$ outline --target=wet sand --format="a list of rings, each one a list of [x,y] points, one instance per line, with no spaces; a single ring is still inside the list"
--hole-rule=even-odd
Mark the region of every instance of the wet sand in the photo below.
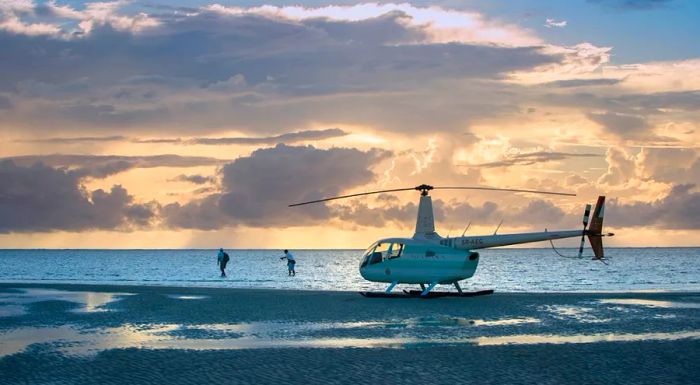
[[[233,383],[238,384],[331,383],[428,383],[432,384],[485,383],[695,384],[700,374],[700,293],[502,293],[476,298],[402,299],[365,298],[354,292],[336,292],[86,285],[37,285],[0,283],[0,384],[111,383],[150,384]]]

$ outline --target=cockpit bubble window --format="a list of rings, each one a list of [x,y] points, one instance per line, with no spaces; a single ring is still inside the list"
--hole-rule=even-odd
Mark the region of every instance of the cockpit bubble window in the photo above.
[[[398,243],[393,243],[391,249],[389,252],[388,259],[391,259],[398,258],[401,256],[404,246],[404,244]]]
[[[377,245],[377,243],[375,242],[367,248],[363,254],[365,257],[371,254],[374,250]]]
[[[376,241],[368,248],[367,248],[363,254],[362,261],[360,267],[363,267],[367,265],[369,260],[377,245]]]
[[[369,260],[369,264],[373,264],[381,262],[388,254],[389,249],[391,245],[390,243],[378,243],[377,246],[374,250]]]

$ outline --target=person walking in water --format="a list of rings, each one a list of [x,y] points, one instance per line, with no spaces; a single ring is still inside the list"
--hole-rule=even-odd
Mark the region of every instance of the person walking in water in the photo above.
[[[295,276],[295,266],[296,262],[294,257],[292,253],[287,250],[284,250],[284,252],[285,256],[284,256],[279,259],[286,259],[287,261],[288,271],[288,275],[291,276]]]
[[[219,266],[221,273],[221,277],[226,277],[225,269],[227,264],[228,263],[230,258],[228,254],[222,249],[224,248],[220,248],[220,249],[217,256],[217,262]]]

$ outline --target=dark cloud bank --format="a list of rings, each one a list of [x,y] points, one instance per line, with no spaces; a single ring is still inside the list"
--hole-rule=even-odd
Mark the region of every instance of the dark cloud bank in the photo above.
[[[53,167],[64,169],[74,177],[79,178],[85,177],[102,178],[135,168],[174,167],[179,168],[218,165],[224,164],[226,160],[207,157],[183,156],[170,154],[146,156],[89,155],[57,154],[50,155],[34,155],[0,158],[0,160],[9,160],[20,166],[28,166],[37,163]]]
[[[146,139],[134,138],[130,138],[121,135],[107,136],[63,137],[55,137],[38,139],[18,140],[18,142],[33,143],[64,144],[83,144],[97,142],[127,142],[147,144],[152,143],[161,143],[191,145],[199,144],[204,145],[272,145],[280,143],[288,144],[304,141],[315,141],[341,137],[349,134],[347,132],[338,128],[330,128],[319,130],[304,130],[271,136],[227,137],[211,138],[207,137],[177,138],[150,138]]]
[[[253,226],[297,226],[320,223],[330,218],[329,208],[324,205],[312,205],[293,209],[287,208],[289,204],[337,195],[346,190],[371,182],[376,175],[369,169],[377,163],[389,156],[389,152],[378,150],[363,151],[345,148],[317,149],[313,147],[296,147],[278,145],[273,148],[257,150],[248,157],[243,157],[225,165],[221,172],[222,192],[183,205],[173,204],[163,207],[163,219],[168,226],[186,228],[214,229],[229,225],[239,224]]]
[[[325,224],[334,217],[350,225],[381,227],[388,223],[398,224],[408,229],[413,226],[417,208],[415,203],[402,204],[392,195],[381,195],[375,198],[373,207],[369,207],[366,200],[351,200],[329,205],[321,204],[290,208],[288,204],[337,195],[371,182],[377,177],[372,169],[380,162],[392,156],[390,152],[374,149],[364,151],[346,148],[317,149],[311,146],[295,146],[278,145],[272,148],[261,149],[223,165],[220,170],[218,190],[204,197],[182,205],[177,203],[161,206],[156,202],[138,203],[122,186],[113,186],[110,191],[87,191],[81,183],[81,174],[39,163],[20,165],[11,160],[0,161],[0,232],[22,232],[79,231],[95,229],[128,231],[139,228],[182,228],[210,230],[239,225],[257,227],[284,227]],[[476,206],[460,201],[445,201],[436,196],[434,200],[435,216],[443,231],[448,226],[456,229],[470,221],[480,225],[497,224],[502,218],[507,225],[529,226],[535,228],[555,225],[576,226],[580,213],[567,213],[548,201],[536,199],[523,207],[506,209],[491,201]],[[677,186],[663,199],[649,203],[625,203],[612,199],[606,212],[607,224],[620,227],[646,226],[675,229],[700,229],[700,195],[691,184]],[[215,179],[199,175],[182,175],[177,179],[194,183],[212,183]]]
[[[200,9],[196,16],[180,17],[169,14],[157,15],[160,26],[138,34],[117,31],[97,24],[89,35],[67,40],[44,36],[29,36],[0,32],[0,44],[6,54],[0,64],[0,92],[5,95],[0,118],[37,131],[59,125],[78,131],[102,127],[119,127],[121,131],[165,128],[178,133],[215,132],[223,127],[276,134],[291,126],[304,127],[315,121],[340,121],[362,124],[384,124],[388,129],[415,130],[437,125],[434,119],[438,115],[452,123],[505,110],[518,110],[503,98],[508,96],[492,84],[470,86],[468,94],[479,93],[479,98],[444,93],[439,82],[452,79],[498,80],[507,72],[559,61],[560,56],[543,54],[539,47],[505,47],[489,45],[415,43],[426,40],[426,31],[403,22],[405,14],[394,12],[374,18],[352,22],[318,18],[296,21],[252,15],[224,15]],[[484,95],[487,89],[499,102],[485,106]],[[440,107],[445,111],[428,118],[425,110]]]
[[[88,192],[82,186],[77,175],[39,163],[29,166],[19,166],[8,160],[0,161],[0,233],[17,232],[79,231],[90,230],[130,230],[136,228],[148,227],[156,215],[156,207],[155,203],[137,204],[124,188],[114,185],[109,192],[101,189]]]

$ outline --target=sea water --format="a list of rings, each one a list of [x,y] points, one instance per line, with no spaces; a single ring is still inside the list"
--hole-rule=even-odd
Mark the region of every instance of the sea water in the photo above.
[[[258,288],[317,290],[383,290],[386,284],[367,282],[359,274],[359,261],[362,250],[292,250],[297,260],[295,277],[288,277],[286,262],[280,259],[283,255],[280,250],[227,250],[231,257],[227,270],[228,277],[221,279],[217,263],[217,250],[185,249],[167,250],[0,250],[0,282],[70,283]],[[503,292],[615,291],[696,291],[700,290],[700,248],[608,248],[605,253],[610,259],[606,264],[588,259],[569,259],[558,256],[550,249],[511,249],[481,249],[480,263],[474,277],[461,283],[466,290],[494,289]],[[575,256],[577,249],[562,249],[561,254]]]

